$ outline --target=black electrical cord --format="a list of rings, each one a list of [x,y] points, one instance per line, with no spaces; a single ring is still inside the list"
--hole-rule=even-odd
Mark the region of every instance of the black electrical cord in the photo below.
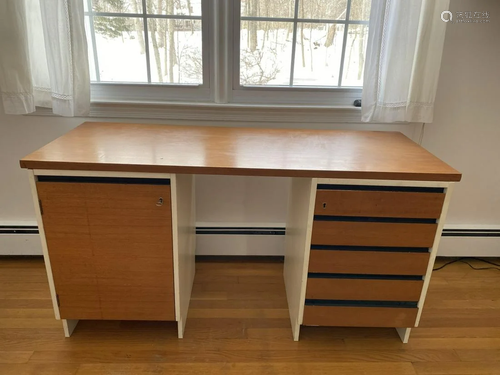
[[[460,259],[456,259],[448,262],[438,267],[434,268],[433,267],[433,271],[437,271],[442,269],[451,264],[461,261],[464,258],[458,258]]]
[[[466,258],[462,257],[448,262],[440,266],[433,269],[433,271],[437,271],[442,269],[451,264],[458,262],[464,263],[468,265],[471,268],[475,270],[483,270],[494,269],[500,271],[500,264],[495,263],[481,258],[474,257],[470,257]],[[466,260],[470,260],[471,259],[483,262],[494,266],[496,267],[475,267]]]

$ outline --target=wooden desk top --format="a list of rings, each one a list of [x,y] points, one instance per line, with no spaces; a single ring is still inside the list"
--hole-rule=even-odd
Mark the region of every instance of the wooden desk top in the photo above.
[[[334,178],[416,180],[429,181],[460,181],[461,174],[399,132],[273,129],[221,127],[151,125],[140,124],[87,122],[22,159],[20,163],[22,168],[35,169],[115,171],[202,174]]]

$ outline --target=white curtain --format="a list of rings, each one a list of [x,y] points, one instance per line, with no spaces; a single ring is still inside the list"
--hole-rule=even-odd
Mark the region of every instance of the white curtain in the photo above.
[[[362,122],[397,122],[402,121],[431,123],[433,118],[434,101],[437,86],[446,27],[446,23],[441,18],[441,13],[449,8],[449,0],[372,0],[371,14],[369,24],[369,33],[364,75],[362,102]]]
[[[8,114],[24,114],[34,112],[36,106],[52,108],[54,113],[63,116],[79,116],[88,114],[90,106],[90,83],[86,41],[84,25],[83,0],[0,0],[0,87],[4,110]]]

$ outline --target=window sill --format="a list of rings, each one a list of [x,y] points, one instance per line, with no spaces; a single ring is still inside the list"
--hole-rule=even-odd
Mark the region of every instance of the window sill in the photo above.
[[[160,103],[150,102],[146,103],[136,102],[92,102],[89,118],[116,118],[170,120],[203,121],[257,122],[304,123],[361,123],[361,109],[353,106],[314,106],[280,105],[234,104],[202,103],[193,102],[189,103]],[[46,108],[38,108],[33,115],[48,116],[53,116],[52,111]]]

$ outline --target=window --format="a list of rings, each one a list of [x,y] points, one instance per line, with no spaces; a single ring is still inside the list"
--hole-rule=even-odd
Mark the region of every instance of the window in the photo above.
[[[84,0],[93,100],[141,101],[228,102],[252,104],[352,105],[353,100],[360,97],[371,0],[101,0]]]
[[[240,85],[314,86],[327,87],[362,86],[362,77],[367,35],[367,26],[370,8],[370,0],[340,0],[336,1],[308,0],[284,0],[278,1],[242,0],[241,4],[239,81]]]
[[[202,46],[207,43],[209,21],[201,15],[207,12],[207,1],[197,0],[84,0],[87,39],[89,46],[89,58],[93,99],[142,100],[183,100],[190,101],[209,100],[209,74],[208,49]],[[128,85],[125,91],[123,85]]]

